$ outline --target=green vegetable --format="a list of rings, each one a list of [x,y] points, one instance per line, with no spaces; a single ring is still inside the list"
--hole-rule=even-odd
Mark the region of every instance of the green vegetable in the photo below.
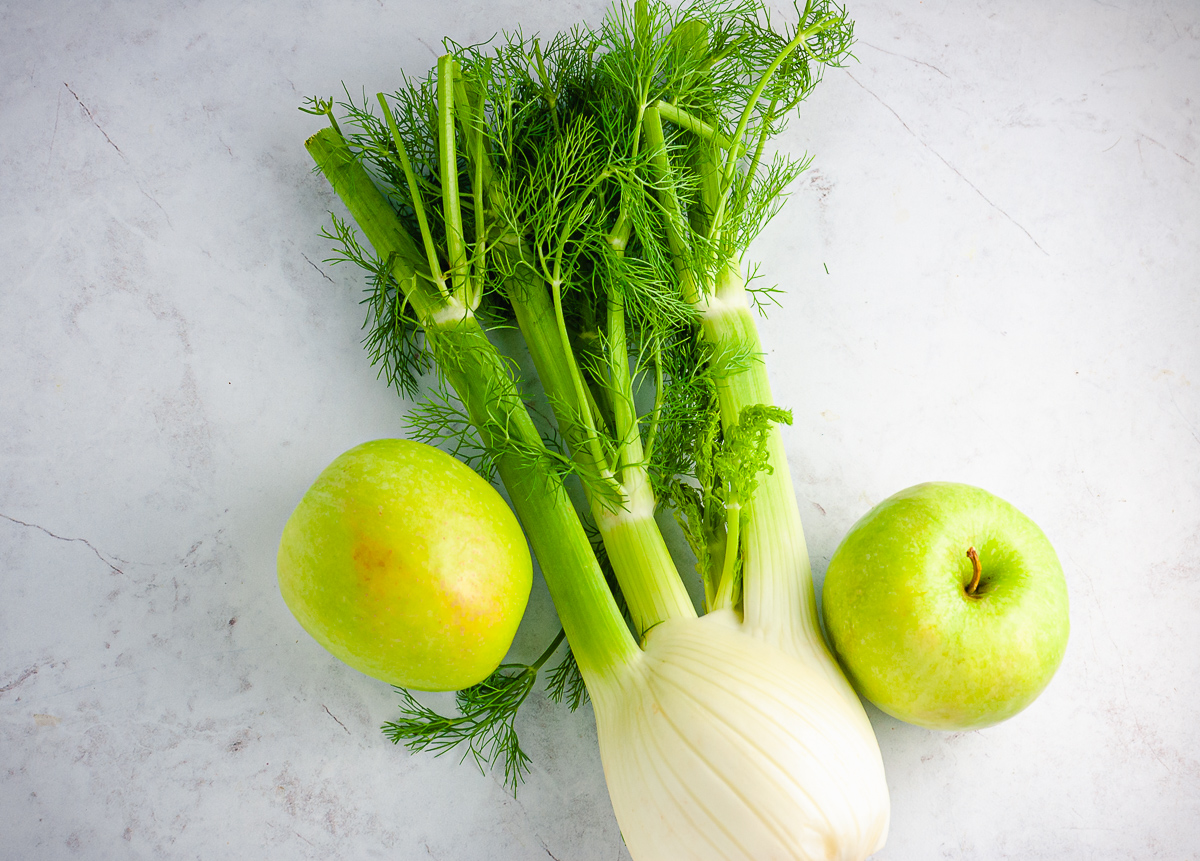
[[[861,858],[883,845],[889,799],[870,722],[820,636],[808,559],[779,429],[790,414],[773,406],[742,256],[805,161],[765,154],[765,145],[829,66],[848,56],[852,25],[831,2],[810,2],[784,32],[774,30],[763,3],[701,1],[676,10],[657,2],[614,8],[597,30],[577,29],[546,44],[513,36],[498,47],[449,47],[434,73],[386,97],[343,104],[345,119],[311,136],[306,146],[374,251],[366,253],[349,223],[335,217],[331,238],[371,275],[368,345],[384,373],[402,388],[414,388],[430,355],[442,382],[412,422],[420,438],[445,442],[503,482],[534,549],[595,711],[601,752],[617,820],[633,858]],[[422,747],[428,737],[484,742],[468,749],[520,757],[516,745],[488,746],[486,733],[511,726],[512,702],[525,695],[529,672],[520,669],[505,682],[518,696],[464,695],[462,723],[427,713],[414,701],[394,737]],[[696,554],[706,613],[699,617],[654,517],[670,505]],[[530,389],[520,354],[501,353],[517,331],[542,387]],[[567,691],[570,665],[555,674]],[[332,105],[315,102],[310,110],[332,114]]]
[[[383,733],[394,742],[405,741],[412,750],[431,750],[436,753],[446,752],[461,744],[468,746],[464,758],[469,755],[482,768],[485,763],[501,760],[504,764],[506,782],[514,786],[528,770],[529,758],[521,748],[514,726],[517,711],[532,689],[540,668],[561,645],[564,635],[561,631],[539,659],[530,665],[502,664],[483,682],[459,691],[456,698],[460,715],[448,718],[421,704],[406,690],[400,688],[405,718],[384,724]]]

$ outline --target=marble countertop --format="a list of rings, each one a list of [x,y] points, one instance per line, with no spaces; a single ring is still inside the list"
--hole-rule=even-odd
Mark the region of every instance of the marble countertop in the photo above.
[[[377,378],[361,346],[361,285],[355,273],[323,264],[328,243],[317,235],[335,202],[300,145],[318,123],[295,108],[305,95],[395,88],[401,71],[427,70],[443,35],[468,43],[515,24],[547,33],[603,13],[600,0],[421,3],[414,0],[73,3],[41,0],[0,7],[0,834],[0,859],[558,859],[626,859],[604,786],[589,709],[573,715],[537,696],[518,720],[533,771],[515,798],[496,775],[390,745],[377,728],[397,712],[394,692],[331,659],[294,621],[277,592],[273,560],[282,523],[314,476],[338,453],[366,439],[398,435],[406,406]],[[1039,701],[1011,721],[983,731],[947,735],[911,727],[871,710],[893,793],[893,829],[880,859],[1194,859],[1200,842],[1200,286],[1200,8],[1188,0],[971,3],[858,0],[856,63],[829,74],[780,144],[816,157],[781,214],[752,249],[765,275],[788,293],[762,330],[777,400],[795,412],[787,449],[818,582],[842,533],[875,502],[922,479],[960,480],[988,488],[1026,510],[1056,543],[1071,589],[1072,638],[1061,670]],[[512,654],[531,659],[556,624],[540,580]]]

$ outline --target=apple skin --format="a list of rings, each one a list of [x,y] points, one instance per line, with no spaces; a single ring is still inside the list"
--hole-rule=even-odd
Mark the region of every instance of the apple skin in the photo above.
[[[340,455],[317,478],[285,524],[277,558],[279,586],[285,602],[305,630],[336,657],[365,674],[402,687],[424,690],[459,690],[483,680],[499,665],[511,644],[531,593],[532,567],[528,545],[517,520],[499,493],[466,465],[428,445],[398,438],[367,442]]]
[[[923,727],[942,730],[974,730],[1003,721],[1025,708],[1045,689],[1061,662],[1069,634],[1068,596],[1062,569],[1053,547],[1040,529],[1012,505],[979,488],[957,483],[933,482],[910,487],[881,502],[859,520],[841,542],[830,562],[822,589],[824,623],[834,651],[858,692],[889,715]],[[973,546],[978,554],[982,576],[973,596],[966,593],[975,569],[966,551]]]

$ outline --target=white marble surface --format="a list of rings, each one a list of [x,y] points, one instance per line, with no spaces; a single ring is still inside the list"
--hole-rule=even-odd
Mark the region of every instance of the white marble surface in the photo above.
[[[335,202],[300,145],[316,121],[294,109],[306,94],[394,88],[400,69],[426,70],[442,34],[469,43],[515,23],[546,32],[602,12],[599,0],[447,3],[393,0],[75,3],[37,0],[0,5],[0,838],[2,859],[614,859],[625,857],[601,777],[590,713],[572,715],[539,699],[519,719],[534,771],[516,798],[468,766],[394,749],[376,729],[395,712],[393,692],[330,659],[292,620],[274,585],[274,548],[285,517],[313,477],[337,453],[365,439],[396,434],[405,406],[377,380],[360,346],[359,281],[321,264],[328,244],[316,236]],[[1200,7],[1189,0],[970,3],[857,0],[858,62],[829,76],[782,142],[817,159],[754,253],[790,295],[763,329],[778,400],[795,410],[789,455],[818,577],[841,535],[870,504],[920,479],[955,479],[985,486],[1027,510],[1057,544],[1070,585],[1073,635],[1061,672],[1037,704],[1003,726],[949,736],[905,726],[872,711],[894,795],[893,832],[879,859],[1194,859],[1200,842],[1200,206]],[[555,627],[540,583],[514,653],[530,658]]]

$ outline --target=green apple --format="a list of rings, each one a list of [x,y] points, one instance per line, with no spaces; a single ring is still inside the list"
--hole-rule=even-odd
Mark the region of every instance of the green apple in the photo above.
[[[981,489],[962,484],[935,482],[910,487],[883,501],[861,518],[844,538],[830,561],[822,590],[824,622],[835,653],[858,691],[882,710],[899,719],[928,728],[947,730],[975,729],[1003,721],[1026,707],[1043,691],[1061,662],[1069,634],[1067,587],[1057,555],[1039,527],[1010,504]]]
[[[278,554],[278,579],[284,600],[304,629],[337,658],[366,674],[399,686],[424,690],[459,690],[483,680],[498,666],[510,646],[531,593],[532,561],[519,522],[496,490],[465,465],[433,447],[407,440],[385,439],[362,444],[337,457],[317,478],[285,524]]]

